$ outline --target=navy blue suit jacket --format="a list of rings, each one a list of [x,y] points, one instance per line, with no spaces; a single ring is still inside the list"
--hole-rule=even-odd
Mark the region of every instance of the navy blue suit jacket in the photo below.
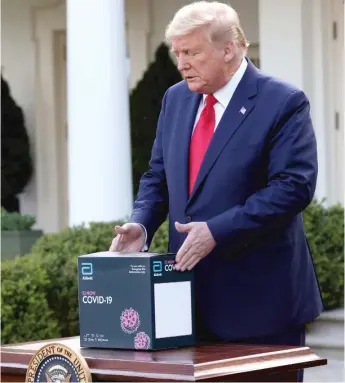
[[[231,340],[275,333],[312,320],[320,314],[322,307],[319,289],[303,226],[302,212],[312,200],[317,180],[317,146],[311,119],[309,102],[303,92],[277,79],[263,74],[248,59],[248,66],[216,130],[204,159],[192,194],[188,197],[188,156],[190,139],[197,110],[202,96],[190,91],[187,84],[183,81],[169,88],[164,97],[148,171],[143,175],[133,213],[130,220],[146,226],[149,244],[161,223],[169,216],[169,252],[177,252],[187,236],[176,231],[174,222],[206,221],[217,244],[214,250],[195,267],[195,296],[204,322],[212,332],[224,339]],[[247,110],[244,114],[240,112],[242,106]]]

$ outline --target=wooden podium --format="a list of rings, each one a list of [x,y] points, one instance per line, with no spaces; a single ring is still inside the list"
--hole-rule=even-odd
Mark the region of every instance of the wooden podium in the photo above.
[[[6,382],[24,382],[29,363],[34,354],[42,347],[51,343],[63,344],[81,355],[85,359],[92,376],[92,381],[176,381],[180,382],[197,381],[236,381],[267,382],[271,381],[280,382],[296,381],[296,371],[298,370],[327,364],[327,360],[316,356],[309,347],[286,347],[226,344],[213,344],[169,350],[149,352],[145,351],[128,351],[100,349],[80,348],[79,343],[79,337],[66,338],[1,346],[1,381]]]

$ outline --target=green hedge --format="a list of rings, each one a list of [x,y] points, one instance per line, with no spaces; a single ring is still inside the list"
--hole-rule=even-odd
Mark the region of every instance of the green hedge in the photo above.
[[[4,209],[2,207],[1,212],[1,231],[22,231],[31,230],[36,221],[35,217],[30,215],[24,215],[17,212],[8,212]]]
[[[344,302],[344,209],[341,205],[336,205],[326,208],[320,203],[314,201],[304,213],[304,221],[308,240],[313,257],[323,297],[325,309],[328,310],[342,306]]]
[[[2,343],[15,343],[27,340],[45,339],[60,336],[59,324],[54,312],[49,306],[47,295],[47,290],[50,284],[48,274],[38,257],[32,255],[3,261],[1,265],[1,277],[2,281],[1,298],[1,321]],[[57,285],[57,290],[61,287]]]
[[[2,262],[2,315],[2,343],[8,343],[46,338],[71,336],[79,334],[78,315],[77,274],[77,256],[108,249],[114,234],[113,227],[120,222],[90,224],[90,228],[80,227],[71,228],[56,234],[49,234],[42,237],[34,246],[30,254],[12,261]],[[305,223],[308,237],[320,283],[326,310],[343,305],[344,291],[344,211],[342,207],[334,206],[327,209],[315,202],[304,213]],[[164,223],[154,237],[150,251],[166,251],[168,240],[167,223]]]

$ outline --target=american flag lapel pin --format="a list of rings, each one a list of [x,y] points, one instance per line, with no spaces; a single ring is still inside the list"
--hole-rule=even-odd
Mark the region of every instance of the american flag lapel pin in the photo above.
[[[247,108],[243,107],[240,109],[240,113],[242,113],[244,115],[246,113],[246,109]]]

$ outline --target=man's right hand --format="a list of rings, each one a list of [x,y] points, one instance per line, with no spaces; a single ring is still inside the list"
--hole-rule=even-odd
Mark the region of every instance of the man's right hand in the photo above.
[[[140,225],[136,223],[127,223],[122,226],[115,226],[115,230],[117,235],[112,241],[109,251],[118,252],[137,252],[142,251],[145,245],[146,236],[144,228]]]

